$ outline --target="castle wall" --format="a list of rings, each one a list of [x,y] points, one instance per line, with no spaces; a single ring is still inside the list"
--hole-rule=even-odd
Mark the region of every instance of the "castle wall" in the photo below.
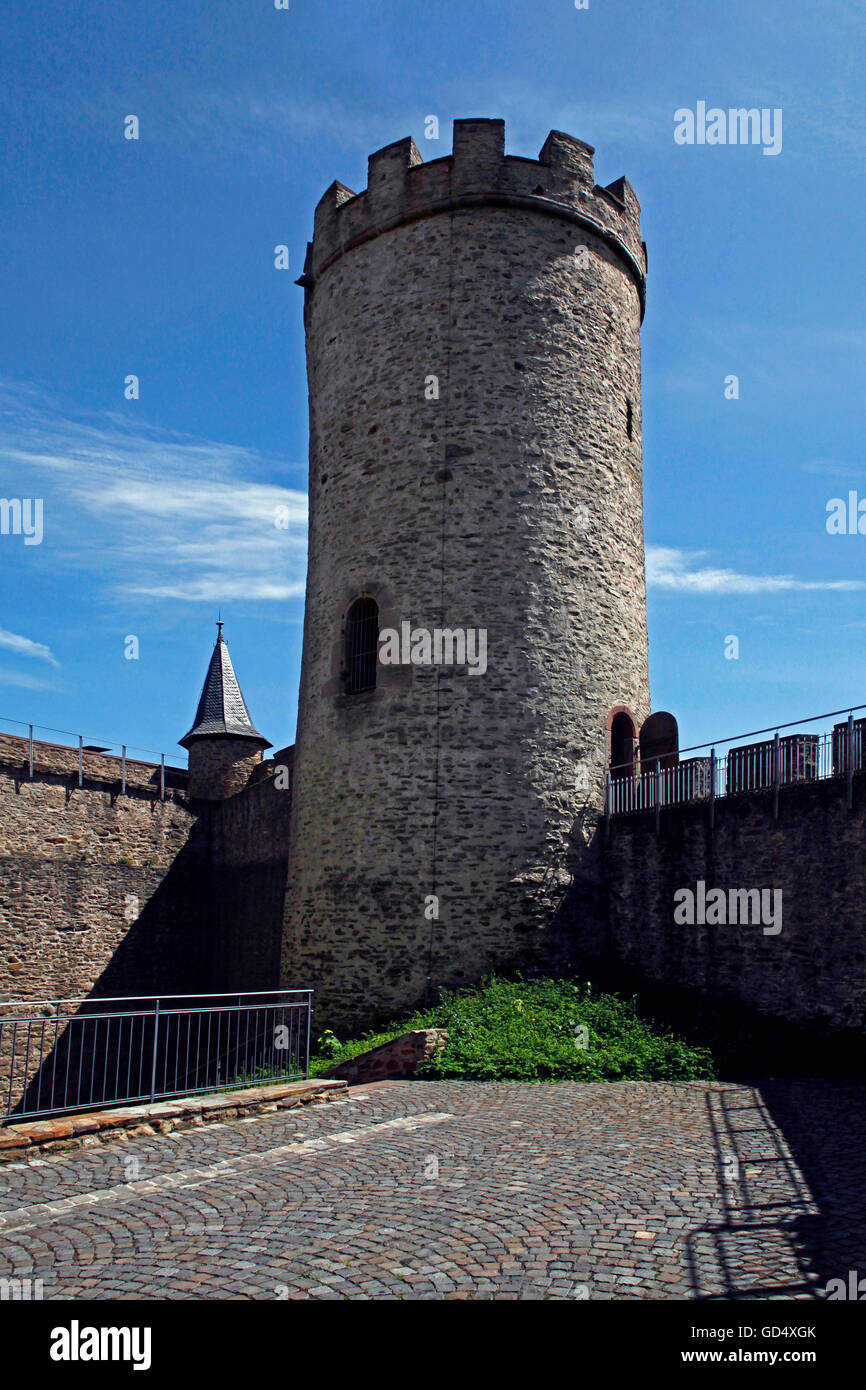
[[[183,785],[185,774],[167,771],[166,800],[160,798],[160,769],[150,764],[128,762],[126,794],[122,794],[120,759],[85,753],[83,785],[79,785],[78,750],[38,743],[34,745],[34,776],[30,779],[27,740],[2,736],[0,740],[0,1018],[16,1017],[21,1011],[3,1006],[8,999],[29,1001],[181,992],[197,988],[196,970],[203,953],[199,907],[204,847]],[[49,1091],[51,1077],[79,1064],[68,1056],[72,1032],[52,1022],[52,1009],[38,1008],[46,1031],[4,1028],[0,1042],[0,1093],[2,1104],[18,1102],[28,1084]],[[39,1048],[47,1047],[46,1064],[39,1070]]]
[[[609,896],[609,920],[599,953],[640,979],[676,991],[704,994],[790,1026],[832,1034],[851,1029],[862,1042],[866,1005],[866,856],[866,777],[855,776],[853,810],[847,810],[843,778],[781,788],[778,819],[773,818],[773,793],[751,793],[717,799],[711,829],[707,803],[664,808],[657,836],[653,813],[610,819],[605,856]],[[709,889],[781,889],[781,932],[766,935],[761,925],[678,925],[674,919],[674,893],[681,888],[695,891],[698,879]]]
[[[186,789],[186,773],[167,768],[165,801],[160,799],[160,769],[152,764],[127,762],[127,793],[122,794],[120,759],[85,752],[83,786],[78,785],[78,750],[36,742],[32,781],[26,740],[0,735],[0,1017],[12,1015],[3,1002],[258,990],[278,988],[282,911],[286,876],[290,790],[275,790],[272,764],[256,768],[257,783],[224,802],[191,802]],[[5,1101],[11,1063],[10,1047],[0,1044],[0,1097]],[[16,1065],[17,1097],[34,1071],[19,1054]],[[281,761],[290,764],[292,750],[283,750]]]
[[[565,136],[551,136],[539,162],[505,157],[502,122],[456,122],[454,156],[425,167],[410,141],[372,156],[368,190],[354,198],[338,185],[320,202],[305,277],[310,413],[310,544],[283,976],[319,987],[319,1020],[344,1027],[404,1008],[423,995],[426,980],[454,984],[533,957],[571,873],[597,879],[598,865],[589,848],[601,799],[608,711],[622,702],[641,720],[649,711],[642,519],[640,361],[643,260],[636,199],[624,180],[608,191],[594,186],[590,148]],[[465,666],[379,666],[376,691],[347,696],[341,678],[344,615],[360,592],[377,599],[381,627],[485,629],[488,670],[473,676]],[[438,898],[438,921],[425,918],[429,896]],[[438,399],[424,399],[431,375],[438,379]]]
[[[425,165],[411,140],[373,154],[363,194],[334,184],[319,204],[303,278],[310,401],[310,536],[298,737],[291,790],[274,780],[274,765],[293,765],[292,749],[265,763],[249,739],[195,739],[190,777],[154,765],[129,761],[123,790],[119,758],[86,753],[81,783],[77,750],[38,743],[31,777],[25,740],[0,735],[0,1000],[264,990],[283,982],[316,989],[317,1025],[351,1031],[410,1008],[431,988],[474,982],[490,969],[563,969],[596,959],[669,991],[710,997],[801,1028],[862,1033],[866,992],[863,910],[866,786],[858,773],[850,812],[836,782],[782,788],[778,819],[764,794],[719,798],[711,827],[706,804],[666,808],[660,814],[599,820],[612,710],[623,710],[639,726],[649,713],[642,510],[640,335],[646,262],[636,197],[626,180],[595,186],[590,147],[554,131],[536,161],[505,156],[501,121],[455,122],[454,155]],[[487,665],[378,664],[375,690],[349,694],[344,663],[346,612],[360,594],[377,600],[380,628],[484,632]],[[674,893],[705,888],[782,890],[783,930],[768,934],[760,924],[677,924]]]
[[[121,795],[120,759],[84,753],[84,786],[78,787],[78,751],[54,745],[35,744],[34,779],[30,782],[26,740],[4,736],[0,738],[0,997],[22,999],[66,998],[89,994],[96,988],[103,994],[165,991],[189,975],[190,963],[178,949],[178,935],[195,914],[199,857],[192,832],[197,821],[182,786],[168,786],[165,801],[159,798],[159,769],[151,764],[127,762],[127,794]],[[166,778],[181,784],[186,776],[171,769]]]

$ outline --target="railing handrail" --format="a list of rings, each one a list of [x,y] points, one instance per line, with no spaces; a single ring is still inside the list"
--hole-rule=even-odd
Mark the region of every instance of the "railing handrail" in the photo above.
[[[866,772],[866,718],[854,719],[853,709],[846,719],[828,729],[780,735],[776,730],[774,738],[730,746],[725,755],[718,757],[713,746],[708,754],[680,759],[678,750],[607,770],[605,775],[604,818],[654,810],[658,829],[660,808],[708,802],[711,827],[717,798],[772,791],[774,819],[779,815],[779,794],[782,787],[844,783],[848,810],[853,807],[855,774]]]
[[[92,1015],[64,1012],[34,1017],[31,1010],[21,1015],[3,1015],[0,1022],[30,1023],[34,1025],[50,1025],[57,1022],[84,1021],[89,1018],[96,1020],[148,1018],[154,1017],[158,1010],[154,1008],[101,1012]],[[249,1012],[257,1008],[303,1009],[307,1006],[304,1000],[283,1000],[257,1005],[237,1004],[203,1005],[198,1007],[159,1009],[160,1016],[164,1017],[181,1015],[212,1014],[236,1012],[245,1010]]]
[[[0,715],[0,724],[13,724],[25,730],[37,730],[58,734],[78,740],[108,745],[104,751],[97,752],[93,749],[84,748],[84,751],[92,756],[110,757],[119,759],[122,755],[108,751],[114,747],[131,749],[136,752],[147,753],[158,759],[166,758],[166,766],[178,771],[187,771],[186,766],[176,754],[167,755],[162,751],[135,745],[124,744],[122,740],[117,740],[91,734],[83,734],[20,720]],[[35,743],[43,743],[47,746],[67,749],[71,752],[77,752],[76,745],[57,744],[52,742],[33,739]],[[131,758],[127,761],[158,767],[160,762],[153,763],[145,759]],[[9,732],[8,737],[21,737],[26,743],[27,735],[17,735]],[[0,734],[8,732],[0,728]],[[176,761],[168,762],[169,756]]]
[[[682,753],[696,752],[702,749],[710,750],[721,745],[733,743],[741,739],[753,738],[763,734],[774,734],[780,730],[799,727],[803,725],[842,715],[847,715],[866,709],[866,704],[856,705],[818,715],[724,738],[719,738],[683,748],[668,751],[659,755],[660,760],[670,757],[680,757]],[[634,759],[628,762],[610,766],[608,770],[611,772],[634,767]],[[653,758],[648,761],[653,765],[657,759]],[[825,731],[829,735],[833,731]],[[709,751],[707,757],[711,756]]]
[[[0,1007],[10,1007],[19,1005],[29,1008],[41,1005],[71,1003],[106,1003],[131,1001],[195,999],[241,999],[290,994],[312,995],[313,990],[289,988],[284,990],[260,991],[236,991],[193,994],[159,995],[135,994],[123,996],[81,996],[57,999],[26,1000],[0,1000]]]

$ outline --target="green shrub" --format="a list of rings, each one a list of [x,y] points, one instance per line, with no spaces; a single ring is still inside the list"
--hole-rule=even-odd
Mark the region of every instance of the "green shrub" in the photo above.
[[[323,1058],[335,1058],[340,1054],[342,1045],[336,1035],[332,1030],[326,1029],[321,1037],[317,1038],[317,1054]]]
[[[592,1081],[713,1079],[716,1073],[712,1054],[705,1048],[692,1046],[639,1015],[634,1001],[611,994],[598,994],[589,982],[570,980],[507,980],[491,975],[478,989],[444,992],[438,1005],[417,1012],[390,1027],[340,1044],[331,1033],[327,1052],[320,1048],[310,1067],[313,1075],[415,1028],[446,1028],[449,1036],[443,1052],[421,1064],[417,1074],[429,1079],[516,1080],[536,1081],[569,1080]]]

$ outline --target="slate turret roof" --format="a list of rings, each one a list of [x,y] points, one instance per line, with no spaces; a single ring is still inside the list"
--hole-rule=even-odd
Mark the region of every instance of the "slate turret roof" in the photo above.
[[[222,737],[245,738],[256,741],[264,748],[272,746],[256,729],[252,722],[232,664],[228,649],[222,634],[222,622],[219,622],[217,639],[210,662],[192,728],[179,742],[181,746],[188,748],[193,740],[205,737]]]

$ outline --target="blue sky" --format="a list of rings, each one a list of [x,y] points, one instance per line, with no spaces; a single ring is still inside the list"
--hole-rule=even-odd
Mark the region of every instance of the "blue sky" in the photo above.
[[[593,143],[599,184],[627,173],[640,198],[649,253],[648,304],[643,333],[644,458],[653,706],[678,715],[683,746],[866,701],[866,536],[827,535],[827,500],[866,488],[862,454],[866,288],[862,266],[865,10],[844,2],[823,10],[801,0],[656,5],[594,0],[581,12],[568,0],[293,0],[287,13],[268,0],[5,0],[0,70],[3,252],[0,273],[0,497],[44,498],[43,543],[0,535],[0,715],[172,754],[191,721],[221,608],[231,652],[255,722],[279,747],[294,736],[303,606],[307,421],[300,273],[315,203],[333,179],[363,189],[369,152],[411,133],[428,159],[448,152],[454,116],[504,116],[509,153],[536,156],[551,127]],[[674,143],[674,111],[697,106],[782,108],[783,150]],[[425,115],[440,117],[441,141],[424,140]],[[273,246],[290,247],[290,271],[274,269]],[[140,117],[140,140],[122,138],[127,114]],[[124,378],[139,375],[140,399],[124,399]],[[740,399],[724,399],[727,375],[739,376]],[[139,637],[139,660],[123,658],[127,635]],[[272,526],[277,504],[288,506],[288,530]],[[724,659],[728,635],[740,639],[739,660]]]

